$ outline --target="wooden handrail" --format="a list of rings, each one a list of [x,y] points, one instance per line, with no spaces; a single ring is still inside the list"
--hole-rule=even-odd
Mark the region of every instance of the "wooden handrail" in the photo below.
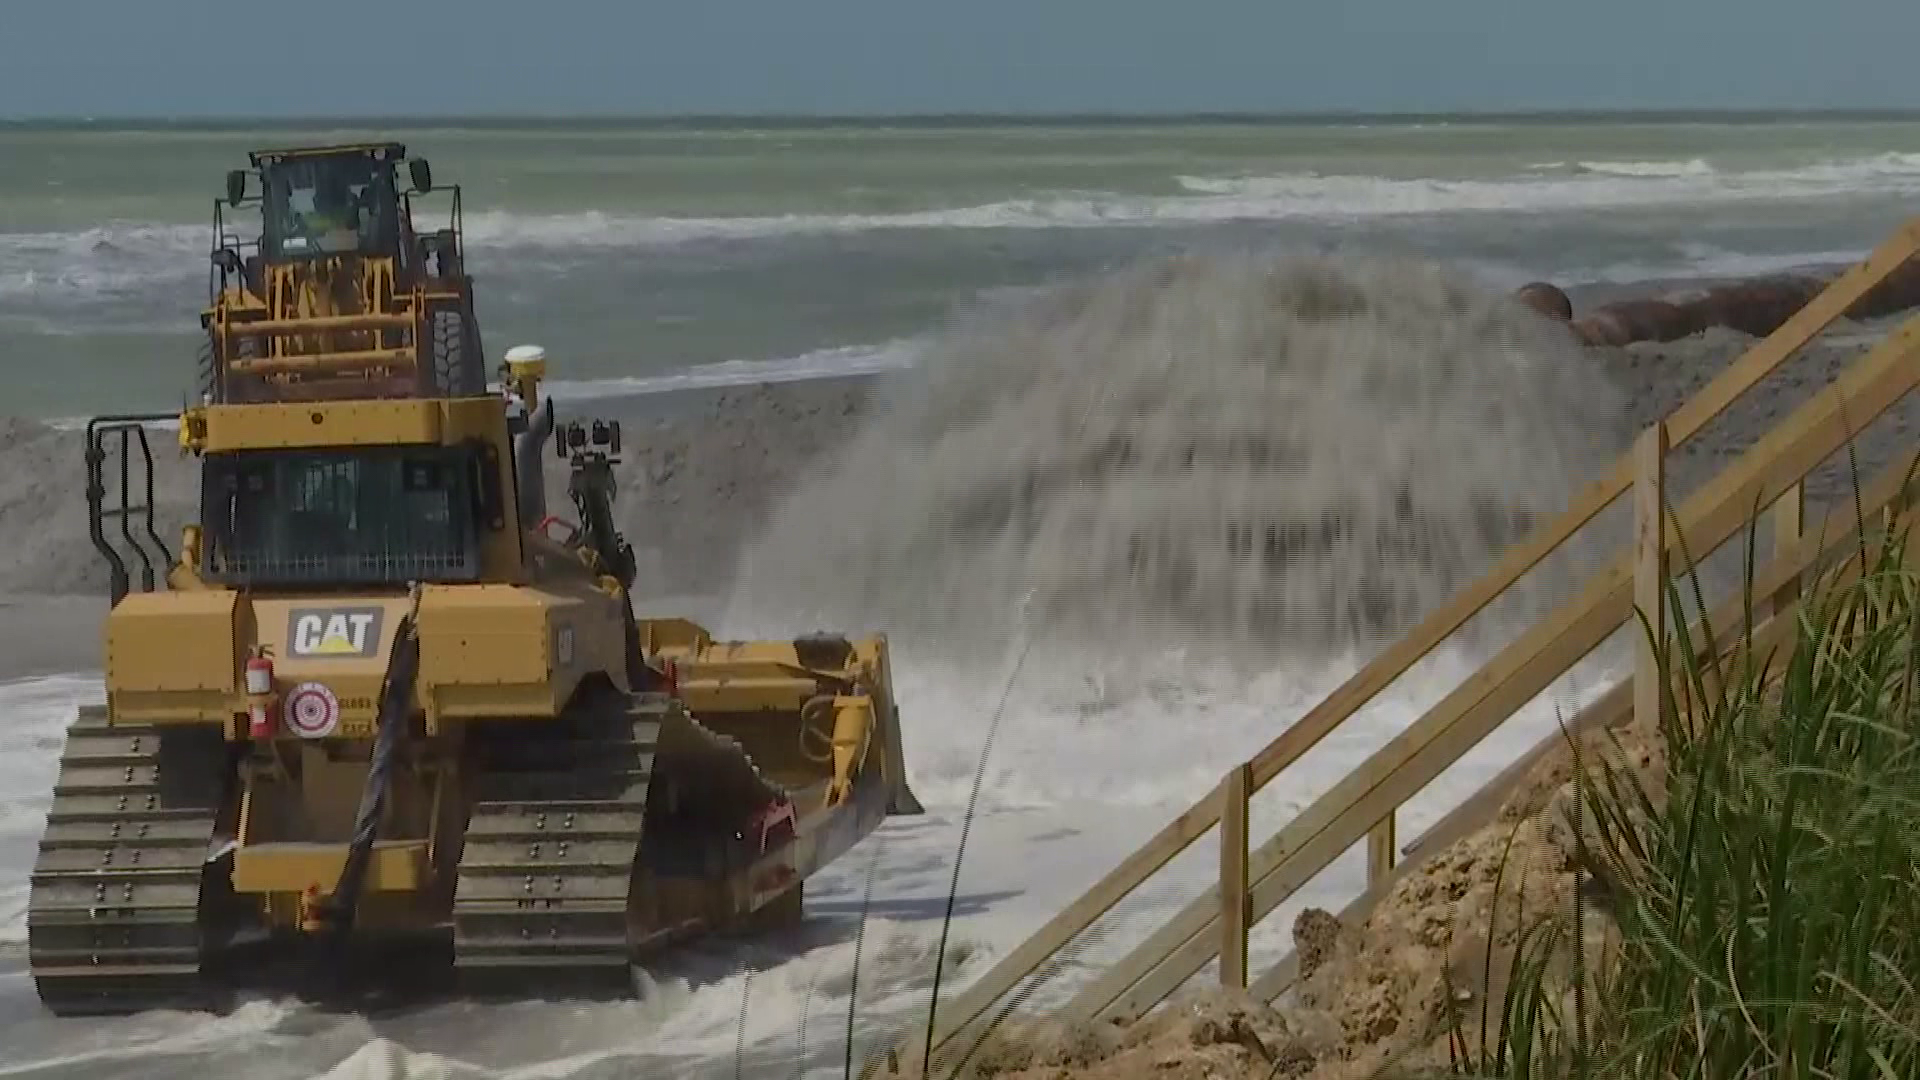
[[[1369,702],[1632,487],[1635,465],[1628,452],[1603,476],[1577,493],[1568,509],[1503,554],[1483,578],[1442,605],[1251,758],[1255,790],[1309,750],[1348,717]],[[1907,222],[1896,234],[1723,371],[1665,419],[1671,447],[1681,445],[1814,338],[1882,280],[1920,251],[1920,220]]]
[[[1249,794],[1256,792],[1399,678],[1623,494],[1634,481],[1632,456],[1624,454],[1605,475],[1576,492],[1567,509],[1505,552],[1481,579],[1441,605],[1247,761]],[[1218,787],[1175,818],[948,1003],[938,1003],[932,1024],[936,1050],[974,1023],[1012,988],[1222,820],[1222,792]],[[1673,446],[1684,443],[1749,389],[1776,369],[1920,251],[1920,217],[1907,222],[1866,258],[1836,278],[1808,304],[1715,377],[1664,421]],[[1096,1013],[1116,1001],[1143,972],[1121,985],[1115,972],[1155,952],[1181,967],[1191,957],[1174,954],[1207,926],[1205,902],[1219,893],[1216,885],[1077,997],[1068,1010],[1081,1015],[1089,1003],[1104,997]],[[1275,845],[1288,836],[1285,831],[1248,865],[1255,882],[1252,922],[1264,915],[1278,883],[1266,880],[1281,866]],[[1427,716],[1478,694],[1470,708],[1486,713],[1514,672],[1488,686],[1497,657]],[[1390,838],[1392,807],[1387,807],[1366,826]],[[1726,517],[1725,505],[1715,504],[1704,517],[1716,527]],[[1584,599],[1612,608],[1612,594],[1589,590]],[[1175,986],[1218,952],[1218,934],[1212,951],[1180,976]],[[1577,655],[1541,682],[1543,686],[1578,659]],[[1405,744],[1398,739],[1368,764]],[[1535,663],[1526,669],[1527,682],[1540,676]],[[1916,327],[1911,321],[1896,334],[1911,337]],[[1891,340],[1877,350],[1884,366]],[[1734,485],[1727,497],[1745,493],[1745,485]],[[1741,462],[1757,461],[1758,445]],[[1285,859],[1290,868],[1300,857],[1298,850]],[[1398,780],[1405,761],[1388,775]],[[1696,496],[1689,508],[1707,506]]]
[[[1776,600],[1770,610],[1756,610],[1750,636],[1743,622],[1743,596],[1731,597],[1707,615],[1690,624],[1687,640],[1694,644],[1693,659],[1700,663],[1712,652],[1728,666],[1745,650],[1765,654],[1785,642],[1804,599],[1789,591],[1804,575],[1858,542],[1854,526],[1885,509],[1897,507],[1920,483],[1920,454],[1910,454],[1888,466],[1861,491],[1859,518],[1851,510],[1828,513],[1818,532],[1800,537],[1774,554],[1773,560],[1753,573],[1752,595],[1789,596],[1784,602]],[[1549,735],[1407,846],[1407,852],[1429,853],[1455,842],[1494,818],[1507,796],[1547,755],[1590,732],[1620,725],[1634,716],[1633,680],[1621,680],[1588,705],[1565,730]],[[1292,957],[1287,956],[1251,984],[1249,991],[1263,1000],[1272,1001],[1287,989],[1292,979]],[[1348,910],[1356,915],[1372,907],[1400,875],[1374,883]],[[1857,559],[1844,564],[1831,582],[1841,588],[1859,578],[1863,569]],[[1673,674],[1675,696],[1686,694],[1684,672]],[[1776,666],[1771,678],[1778,678],[1783,670]],[[1836,522],[1850,527],[1829,529]]]
[[[1634,573],[1630,555],[1617,560],[1574,599],[1523,635],[1301,813],[1249,858],[1255,922],[1358,841],[1371,824],[1413,795],[1596,646],[1630,617]],[[1677,519],[1688,552],[1712,551],[1736,531],[1752,507],[1768,506],[1854,436],[1857,424],[1869,423],[1920,381],[1920,315],[1902,325],[1840,377],[1757,441],[1741,458],[1689,499]],[[1136,1016],[1158,1002],[1213,957],[1217,897],[1211,888],[1079,993],[1065,1008],[1069,1017]],[[1667,532],[1661,546],[1670,551],[1677,537]]]

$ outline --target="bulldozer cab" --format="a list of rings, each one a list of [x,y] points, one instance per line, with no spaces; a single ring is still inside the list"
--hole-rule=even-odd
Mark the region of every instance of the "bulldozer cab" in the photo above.
[[[498,475],[478,469],[471,447],[409,446],[289,451],[245,451],[208,457],[203,479],[204,578],[218,584],[250,588],[397,587],[412,581],[447,583],[476,581],[482,575],[481,542],[487,497],[498,498]]]

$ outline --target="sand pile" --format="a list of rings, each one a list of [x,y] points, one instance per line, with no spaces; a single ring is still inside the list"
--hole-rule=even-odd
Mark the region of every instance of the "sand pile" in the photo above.
[[[820,455],[852,438],[864,415],[873,384],[862,378],[780,383],[685,396],[682,406],[670,414],[622,419],[623,448],[615,515],[637,558],[636,590],[642,596],[721,592],[733,577],[739,547],[761,532],[775,500],[801,483]],[[547,455],[548,512],[577,517],[566,497],[566,466],[551,453]],[[561,405],[556,419],[622,418],[618,403]]]
[[[1338,1035],[1321,1050],[1309,1075],[1317,1080],[1365,1077],[1389,1064],[1446,1066],[1452,1039],[1497,1040],[1509,972],[1526,931],[1544,918],[1571,919],[1576,898],[1581,823],[1572,749],[1560,748],[1512,792],[1494,822],[1413,866],[1362,924],[1349,927],[1325,911],[1310,910],[1297,919],[1293,935],[1302,975],[1286,1014],[1298,1024]],[[1656,791],[1663,782],[1664,752],[1658,732],[1632,725],[1610,737],[1597,732],[1580,740],[1581,764],[1591,771],[1603,757]],[[1609,930],[1603,911],[1590,907],[1582,913],[1593,956]],[[1562,971],[1563,1008],[1573,1014],[1571,976]]]
[[[1865,323],[1835,322],[1826,333],[1775,370],[1686,443],[1675,448],[1668,462],[1668,484],[1677,493],[1689,492],[1731,464],[1761,435],[1824,388],[1871,346],[1883,340],[1902,319],[1894,318]],[[1683,340],[1665,343],[1640,343],[1620,348],[1592,347],[1584,351],[1629,400],[1629,418],[1634,432],[1674,411],[1761,340],[1731,329],[1715,328]],[[1916,422],[1920,422],[1920,401],[1911,396],[1895,405],[1854,444],[1865,477],[1910,447]],[[1806,485],[1809,503],[1820,506],[1844,506],[1851,494],[1844,455],[1838,455],[1811,473]]]
[[[56,429],[28,420],[0,417],[0,535],[9,553],[0,563],[0,592],[106,595],[109,578],[109,565],[91,543],[87,516],[85,438],[83,432]],[[154,455],[155,528],[170,553],[177,556],[181,526],[191,518],[198,497],[192,460],[181,460],[174,432],[151,430],[147,436]],[[119,486],[117,466],[105,479],[108,505],[117,505]],[[106,523],[117,550],[127,550],[114,522]],[[145,532],[136,525],[134,534],[145,542]],[[138,566],[129,566],[137,587]]]

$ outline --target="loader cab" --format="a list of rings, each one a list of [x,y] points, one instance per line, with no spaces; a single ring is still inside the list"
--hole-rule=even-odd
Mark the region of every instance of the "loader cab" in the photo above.
[[[368,257],[397,256],[401,248],[399,214],[393,163],[368,154],[340,154],[272,158],[261,165],[263,254],[269,263],[284,263],[304,259],[347,255]]]
[[[92,543],[109,565],[110,602],[115,605],[132,591],[190,588],[173,578],[241,590],[387,592],[416,583],[522,584],[528,574],[514,449],[498,399],[480,398],[453,401],[323,402],[303,405],[291,414],[250,415],[257,406],[95,419],[87,425],[88,515]],[[179,448],[200,458],[200,508],[182,532],[177,561],[154,521],[152,425],[163,420],[180,424]],[[333,434],[302,438],[301,427]],[[296,427],[284,423],[288,415],[306,420]]]
[[[426,263],[434,264],[433,277],[448,278],[458,274],[459,188],[453,187],[454,210],[450,227],[418,233],[412,219],[413,199],[434,190],[430,165],[424,158],[408,158],[404,144],[392,142],[253,151],[248,155],[252,168],[229,171],[224,201],[227,207],[258,206],[261,228],[256,241],[242,242],[230,234],[216,204],[214,260],[230,273],[241,273],[257,292],[259,266],[295,266],[318,259],[346,257],[389,260],[405,278]],[[245,258],[241,248],[253,248],[253,258]],[[402,162],[407,165],[405,178],[399,174]]]

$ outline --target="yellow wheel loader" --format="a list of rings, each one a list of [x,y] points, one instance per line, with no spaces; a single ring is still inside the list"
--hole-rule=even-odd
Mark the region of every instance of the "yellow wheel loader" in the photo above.
[[[211,1006],[285,954],[311,960],[420,944],[460,990],[517,995],[632,990],[632,964],[692,935],[766,927],[799,917],[802,881],[894,815],[922,812],[906,782],[885,637],[801,636],[787,641],[723,642],[686,620],[636,620],[633,554],[610,515],[621,436],[617,423],[556,422],[539,348],[512,349],[490,387],[462,255],[458,186],[445,229],[418,230],[414,205],[434,191],[428,163],[386,143],[255,152],[215,203],[215,243],[197,400],[175,415],[98,417],[86,429],[91,538],[109,564],[112,606],[104,628],[105,707],[82,709],[66,740],[30,890],[29,963],[43,1004],[61,1015]],[[201,504],[171,552],[154,523],[151,434],[177,420],[179,452],[198,456]],[[542,464],[548,445],[568,464],[576,522],[548,514]],[[262,218],[254,241],[228,231],[228,212],[253,205]]]

